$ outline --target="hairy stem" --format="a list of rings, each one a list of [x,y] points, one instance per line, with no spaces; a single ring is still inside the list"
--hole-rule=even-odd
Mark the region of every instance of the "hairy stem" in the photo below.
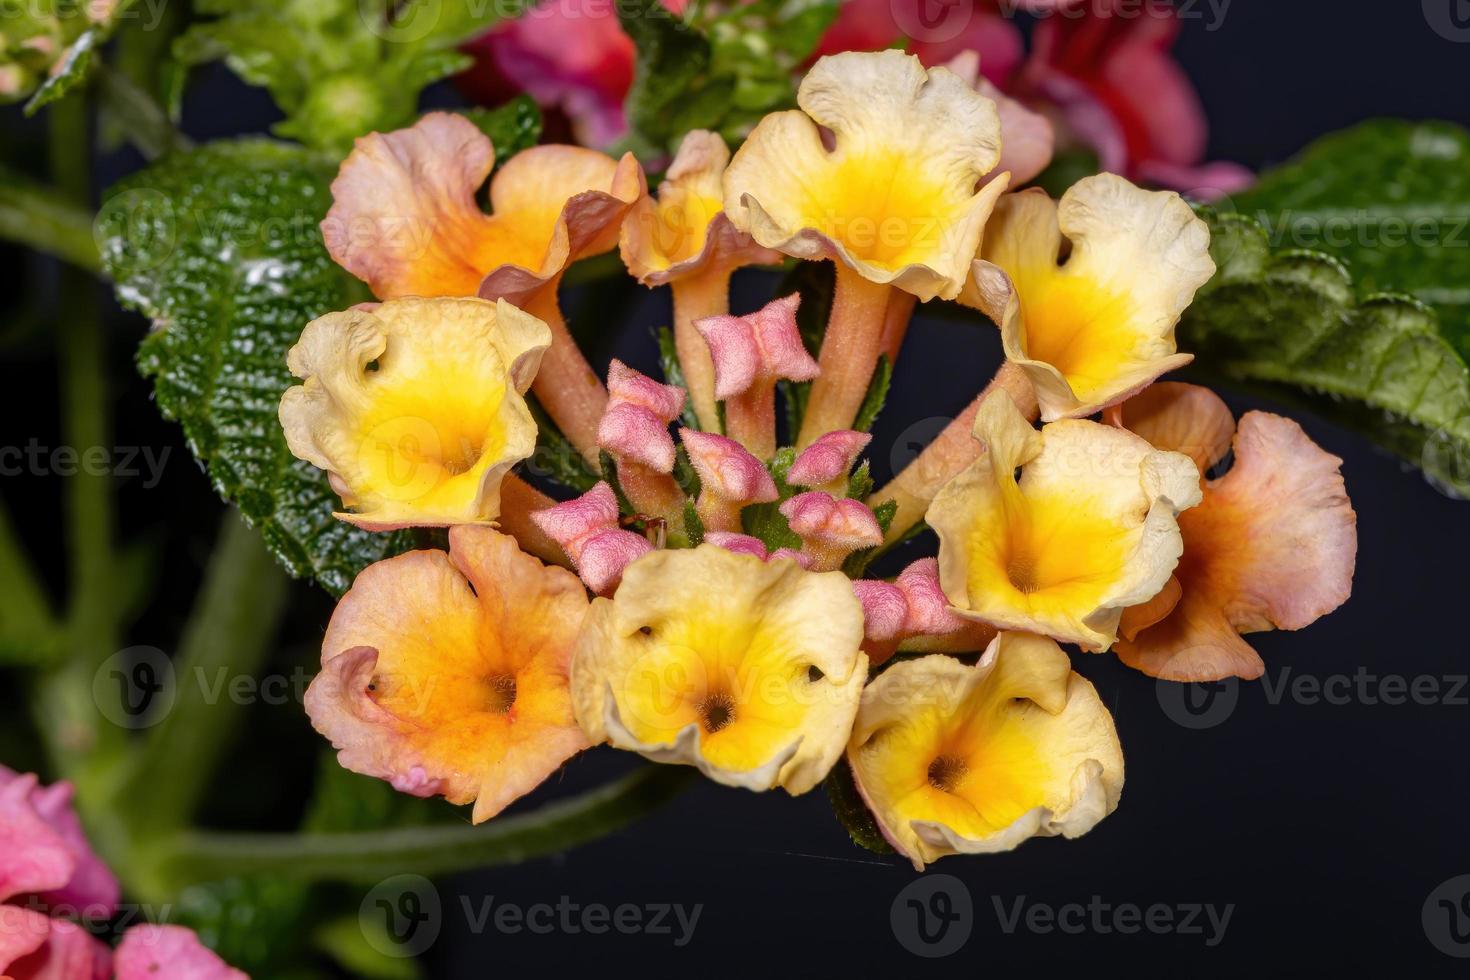
[[[675,347],[693,408],[702,431],[721,433],[715,393],[714,366],[707,343],[693,324],[700,319],[729,313],[728,297],[731,272],[721,265],[695,273],[672,283]]]
[[[598,465],[597,429],[608,400],[606,389],[572,338],[561,312],[557,296],[560,280],[560,275],[542,286],[526,303],[526,311],[546,322],[551,331],[552,339],[532,387],[538,401],[573,445],[595,469]]]
[[[797,445],[803,449],[828,432],[850,427],[865,396],[880,353],[890,295],[894,287],[871,282],[839,260],[836,264],[836,283],[832,308],[818,361],[822,373],[813,381]]]
[[[726,401],[726,421],[729,435],[747,449],[751,454],[764,461],[769,461],[776,453],[775,388],[774,381],[758,378],[748,390]]]
[[[476,867],[512,864],[568,849],[618,831],[670,801],[693,779],[693,769],[649,764],[611,784],[525,814],[499,818],[480,827],[455,824],[348,833],[290,834],[241,834],[198,832],[179,835],[159,848],[162,876],[175,887],[243,874],[281,876],[298,880],[373,883],[398,873],[434,874],[463,871]]]
[[[555,506],[556,501],[514,474],[506,474],[501,486],[501,511],[498,523],[499,530],[515,538],[521,549],[545,562],[570,568],[571,564],[561,547],[535,524],[529,516],[533,512]]]
[[[1007,360],[1001,367],[992,381],[925,449],[885,486],[870,495],[867,502],[873,507],[889,499],[897,503],[898,508],[885,536],[885,542],[893,542],[922,518],[938,490],[979,456],[980,446],[970,433],[980,404],[993,390],[1005,390],[1027,418],[1034,421],[1038,414],[1036,396],[1022,369]]]

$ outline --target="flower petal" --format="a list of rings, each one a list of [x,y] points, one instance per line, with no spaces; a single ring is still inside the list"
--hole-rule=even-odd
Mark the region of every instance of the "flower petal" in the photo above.
[[[332,616],[323,645],[323,670],[307,689],[306,707],[315,727],[332,741],[345,768],[391,781],[396,787],[420,795],[441,794],[457,805],[475,801],[474,821],[484,821],[529,791],[587,743],[573,721],[567,679],[573,642],[588,603],[581,583],[566,570],[547,566],[518,550],[513,540],[486,528],[456,527],[450,531],[450,553],[421,550],[378,562],[361,573]]]
[[[112,973],[112,952],[104,943],[73,922],[10,906],[0,906],[0,973],[15,980],[106,980]]]
[[[578,642],[571,678],[577,717],[590,739],[638,752],[656,761],[694,765],[717,782],[761,791],[780,785],[795,795],[809,790],[823,778],[842,751],[868,666],[860,651],[863,611],[845,575],[807,572],[791,561],[768,562],[706,543],[697,548],[654,552],[629,566],[615,598],[595,600]]]
[[[246,974],[229,966],[201,942],[194,931],[181,926],[144,924],[132,927],[125,933],[116,953],[116,980],[249,980]]]
[[[667,427],[681,414],[685,398],[684,390],[677,386],[661,384],[629,367],[619,360],[613,359],[608,370],[609,401],[598,428],[598,446],[618,456],[631,458],[661,473],[671,473],[675,462],[675,446]]]
[[[63,907],[73,913],[108,919],[119,900],[119,886],[115,877],[91,849],[72,806],[73,786],[65,781],[42,787],[34,774],[20,775],[0,765],[0,901],[22,896],[35,896],[45,905]]]
[[[407,296],[474,296],[487,269],[498,261],[491,256],[505,251],[494,221],[481,210],[474,197],[492,170],[495,154],[490,140],[470,121],[453,113],[431,112],[411,127],[386,134],[374,133],[359,138],[331,187],[334,203],[320,226],[329,252],[338,263],[365,282],[381,300]]]
[[[380,303],[375,310],[328,314],[310,323],[288,355],[288,367],[305,382],[288,390],[281,400],[280,417],[289,447],[295,455],[328,472],[349,513],[336,516],[369,529],[490,522],[498,516],[500,482],[511,466],[535,452],[536,426],[521,395],[531,383],[551,336],[546,324],[504,302],[493,304],[473,298],[408,298]]]
[[[1112,719],[1090,682],[1070,670],[1068,658],[1052,640],[1028,634],[1001,633],[973,668],[947,656],[933,655],[894,664],[867,686],[847,751],[857,786],[887,839],[921,871],[924,865],[948,854],[1005,852],[1034,836],[1082,836],[1116,808],[1124,779],[1123,757]]]
[[[795,486],[821,487],[841,481],[845,484],[854,464],[871,440],[870,434],[853,430],[836,430],[823,435],[801,452],[788,470],[787,482]]]
[[[1176,193],[1143,191],[1111,173],[1079,180],[1055,206],[1039,189],[1024,191],[1002,199],[988,228],[980,257],[1006,273],[1019,297],[1018,307],[1006,308],[995,295],[971,286],[962,297],[1000,324],[1006,356],[1024,369],[1036,389],[1044,421],[1089,416],[1139,391],[1162,374],[1186,364],[1192,356],[1178,353],[1173,329],[1183,311],[1214,271],[1207,227]],[[1063,235],[1072,243],[1066,263],[1058,265]]]
[[[1151,675],[1181,681],[1216,680],[1231,676],[1253,679],[1264,671],[1262,660],[1239,634],[1274,629],[1301,629],[1336,608],[1350,596],[1357,549],[1356,519],[1340,473],[1341,460],[1317,447],[1295,421],[1261,411],[1244,414],[1234,440],[1235,460],[1229,472],[1206,486],[1202,504],[1179,519],[1185,548],[1177,573],[1182,595],[1170,615],[1117,647],[1121,660]]]
[[[986,220],[1007,179],[999,176],[977,191],[977,182],[994,168],[1000,156],[1000,122],[995,105],[945,68],[926,71],[916,57],[896,51],[842,54],[821,58],[805,77],[797,95],[801,110],[770,113],[755,127],[726,170],[724,189],[725,210],[734,224],[764,246],[804,259],[836,258],[873,282],[894,284],[924,300],[955,297],[963,285]],[[833,150],[824,145],[822,127],[834,136]]]
[[[1147,601],[1164,588],[1183,548],[1176,514],[1199,501],[1199,477],[1192,461],[1178,453],[1159,452],[1131,433],[1088,421],[1066,420],[1033,430],[1008,396],[1000,392],[982,401],[973,430],[987,450],[968,470],[941,488],[926,517],[940,538],[939,567],[943,589],[959,613],[1005,629],[1032,631],[1094,650],[1105,650],[1114,642],[1122,609]]]
[[[617,161],[598,151],[581,147],[547,144],[521,151],[504,165],[490,183],[490,204],[505,244],[494,253],[495,264],[485,267],[486,274],[477,293],[485,299],[503,299],[520,306],[574,261],[608,251],[617,246],[619,230],[628,210],[646,191],[642,169],[630,152]]]
[[[718,435],[681,428],[680,438],[701,481],[701,491],[741,505],[776,501],[780,496],[773,479],[763,463],[734,440]]]
[[[1215,393],[1201,386],[1175,382],[1158,382],[1118,406],[1122,426],[1147,440],[1154,448],[1183,453],[1193,459],[1200,473],[1204,474],[1228,455],[1236,427],[1235,420],[1228,407]]]
[[[982,95],[996,102],[1002,136],[1001,155],[992,174],[1010,172],[1012,187],[1026,184],[1042,172],[1052,160],[1055,139],[1052,125],[1045,115],[1031,110],[1018,100],[1008,96],[994,83],[980,74],[981,59],[978,52],[966,49],[952,59],[945,65]]]
[[[735,228],[724,212],[722,179],[731,156],[723,137],[703,129],[686,133],[655,197],[646,195],[636,202],[623,222],[620,239],[621,256],[628,269],[644,286],[662,285],[709,268],[731,269],[749,264],[777,264],[781,253],[758,246],[748,235]]]
[[[805,349],[795,317],[800,300],[798,293],[772,301],[758,311],[742,316],[720,315],[697,320],[695,325],[709,346],[716,377],[716,398],[724,400],[741,394],[759,379],[770,381],[778,379],[809,381],[819,374],[818,364]]]

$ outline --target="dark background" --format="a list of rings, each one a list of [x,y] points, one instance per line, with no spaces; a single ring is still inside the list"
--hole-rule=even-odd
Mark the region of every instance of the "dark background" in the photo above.
[[[1392,966],[1411,976],[1465,975],[1466,962],[1441,955],[1427,939],[1420,913],[1432,889],[1470,869],[1464,826],[1470,807],[1470,717],[1465,616],[1470,503],[1450,500],[1401,463],[1332,424],[1292,411],[1319,444],[1341,456],[1361,535],[1355,593],[1345,607],[1301,633],[1251,636],[1267,664],[1267,681],[1217,689],[1212,726],[1165,706],[1180,691],[1125,668],[1110,654],[1073,658],[1113,711],[1127,756],[1128,780],[1120,809],[1080,841],[1032,840],[1010,855],[945,859],[930,871],[960,878],[974,908],[969,942],[948,958],[922,960],[905,949],[890,922],[890,906],[916,876],[904,862],[850,845],[819,790],[801,798],[728,790],[702,780],[660,812],[624,832],[561,856],[437,881],[443,927],[425,955],[430,976],[475,978],[528,971],[609,970],[614,976],[905,976],[936,967],[956,976],[1074,966],[1105,974],[1266,975]],[[1470,39],[1457,43],[1434,32],[1419,2],[1357,3],[1234,1],[1214,31],[1208,5],[1185,23],[1177,55],[1200,90],[1212,127],[1210,156],[1262,168],[1289,156],[1316,136],[1378,114],[1469,122]],[[135,479],[122,488],[122,532],[159,542],[162,586],[130,639],[166,647],[183,621],[221,509],[173,425],[160,420],[129,361],[146,325],[108,300],[113,330],[116,445],[173,446],[162,484],[146,491]],[[870,449],[880,478],[935,432],[931,419],[959,409],[988,378],[1001,357],[993,327],[922,315],[917,319]],[[0,261],[20,281],[0,299],[5,380],[0,385],[0,444],[59,443],[54,362],[44,335],[55,301],[55,265],[3,246]],[[309,788],[315,742],[298,705],[252,708],[259,716],[226,779],[253,791],[216,816],[229,826],[289,826]],[[557,903],[563,898],[580,905],[702,905],[691,943],[677,948],[674,935],[473,931],[464,905]],[[1176,920],[1190,902],[1234,907],[1222,942],[1176,932],[1004,931],[995,905],[1093,903],[1169,906]],[[647,328],[669,321],[668,297],[629,287],[616,296],[572,297],[568,312],[588,330],[594,361],[615,355],[652,371],[655,353]],[[203,72],[186,103],[184,130],[198,140],[265,128],[274,116],[267,98],[220,69]],[[59,486],[54,478],[17,477],[0,482],[7,505],[59,589]],[[331,603],[309,586],[299,584],[276,667],[311,664]],[[602,782],[638,762],[602,748],[579,757],[528,805]],[[1378,682],[1355,676],[1434,678],[1439,704],[1375,703]],[[1301,675],[1323,681],[1342,674],[1354,680],[1345,703],[1308,702],[1277,690]],[[8,110],[0,129],[21,155],[41,146],[38,130]],[[737,312],[768,298],[773,280],[753,274],[738,281]],[[104,184],[141,164],[130,149],[98,159]],[[40,763],[7,725],[2,758],[20,769]],[[1225,391],[1237,412],[1274,405]],[[14,688],[0,695],[0,708],[21,711]]]

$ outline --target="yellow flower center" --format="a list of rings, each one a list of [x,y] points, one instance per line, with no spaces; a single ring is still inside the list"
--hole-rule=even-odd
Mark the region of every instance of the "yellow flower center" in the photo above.
[[[821,233],[843,244],[856,258],[893,269],[930,258],[941,243],[945,228],[943,219],[953,214],[959,202],[948,185],[930,178],[919,161],[901,153],[876,153],[839,157],[829,180],[808,187],[807,220]]]
[[[1128,297],[1113,293],[1088,280],[1062,274],[1053,269],[1023,273],[1022,310],[1027,357],[1052,365],[1062,373],[1078,397],[1084,401],[1092,394],[1115,382],[1123,366],[1138,358],[1136,349],[1141,338]]]

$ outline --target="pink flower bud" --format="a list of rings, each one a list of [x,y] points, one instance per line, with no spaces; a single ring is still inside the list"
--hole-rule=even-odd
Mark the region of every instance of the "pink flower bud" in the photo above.
[[[716,398],[729,399],[746,391],[759,380],[772,381],[779,378],[802,381],[811,380],[819,373],[818,365],[805,348],[794,316],[800,301],[798,293],[770,302],[760,310],[745,316],[715,316],[696,321],[695,325],[709,346],[716,376]]]
[[[812,556],[790,548],[780,548],[770,554],[767,560],[769,562],[784,559],[790,559],[804,569],[810,570],[814,563]]]
[[[882,530],[871,509],[859,501],[847,499],[837,499],[826,493],[818,492],[805,492],[789,499],[780,506],[780,511],[787,518],[792,530],[806,542],[816,544],[826,548],[839,548],[849,551],[882,544]]]
[[[836,430],[823,435],[801,452],[789,470],[787,478],[788,482],[797,486],[820,487],[846,479],[858,457],[871,440],[871,435],[853,430]]]
[[[704,537],[705,541],[729,551],[741,554],[750,554],[763,560],[767,559],[767,548],[759,538],[741,533],[718,531],[706,532]]]
[[[905,599],[907,610],[903,626],[906,635],[944,635],[966,628],[966,621],[954,613],[940,585],[937,559],[930,557],[913,562],[897,578],[895,584]]]
[[[902,591],[897,585],[877,580],[859,580],[853,582],[853,589],[863,607],[865,636],[867,640],[880,642],[895,641],[900,637],[908,612],[908,606]]]
[[[609,401],[598,427],[598,445],[616,456],[631,458],[661,473],[670,473],[674,467],[675,447],[667,427],[682,411],[685,395],[679,386],[662,384],[614,359],[609,366],[608,377]]]
[[[702,494],[741,506],[756,503],[773,502],[779,498],[779,491],[764,464],[733,439],[683,428],[679,435],[701,482]]]
[[[538,527],[561,546],[588,587],[601,596],[615,590],[628,563],[652,550],[652,544],[640,535],[618,527],[619,513],[615,494],[607,482],[600,482],[580,497],[530,514]]]

